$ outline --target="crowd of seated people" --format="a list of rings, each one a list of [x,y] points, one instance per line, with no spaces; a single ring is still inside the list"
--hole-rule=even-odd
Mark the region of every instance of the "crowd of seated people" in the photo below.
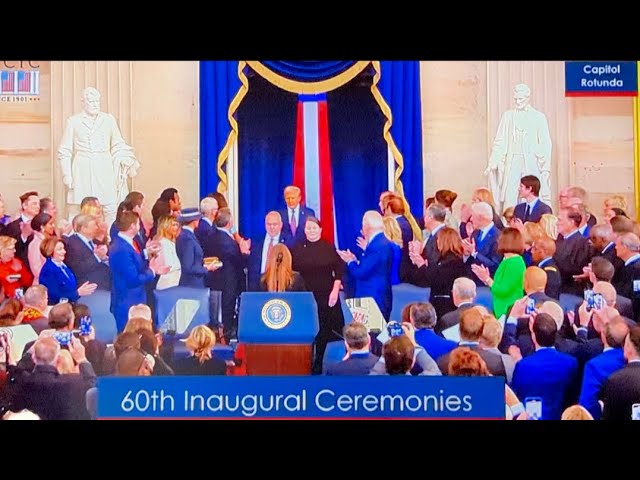
[[[341,250],[322,238],[322,222],[303,201],[300,189],[290,185],[283,193],[283,209],[266,212],[264,235],[244,239],[223,196],[217,192],[202,199],[199,208],[183,208],[178,190],[168,187],[153,204],[151,222],[145,218],[145,195],[132,191],[120,205],[115,222],[106,226],[99,198],[87,197],[71,222],[61,218],[53,202],[32,190],[20,196],[20,210],[9,216],[0,203],[0,327],[29,326],[36,337],[17,354],[8,343],[0,377],[1,398],[15,412],[27,410],[42,418],[95,418],[95,378],[101,375],[224,375],[233,371],[234,362],[216,357],[215,344],[237,340],[239,296],[244,291],[309,291],[317,302],[320,329],[316,338],[313,373],[321,375],[326,344],[343,339],[347,352],[344,359],[325,368],[326,375],[495,375],[505,377],[508,418],[527,418],[523,405],[530,396],[543,399],[543,418],[630,419],[632,404],[640,402],[640,256],[640,226],[628,217],[624,196],[614,196],[605,200],[600,222],[590,207],[586,190],[573,186],[560,190],[557,213],[539,199],[540,180],[526,175],[518,188],[522,203],[500,213],[488,188],[476,188],[469,203],[455,210],[456,192],[439,190],[426,200],[423,218],[412,218],[402,197],[390,191],[380,194],[379,210],[363,212],[357,251]],[[154,291],[180,286],[220,291],[221,323],[193,328],[180,353],[159,333],[155,320]],[[392,320],[393,287],[403,282],[430,289],[430,299],[406,306],[403,334],[381,343],[356,323],[345,326],[339,295],[374,298],[386,322]],[[98,291],[111,291],[110,307],[118,333],[109,345],[95,338],[95,331],[77,336],[81,319],[90,316],[82,300]],[[475,300],[481,288],[491,293],[490,312]],[[34,393],[56,401],[33,400]],[[455,341],[446,337],[454,329]]]

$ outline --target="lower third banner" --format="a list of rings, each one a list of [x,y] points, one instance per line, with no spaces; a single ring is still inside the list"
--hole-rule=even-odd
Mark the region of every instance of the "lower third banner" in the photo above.
[[[98,380],[98,418],[103,419],[365,419],[505,419],[505,390],[503,377],[362,376],[356,377],[314,376],[310,377],[192,377],[103,377]]]

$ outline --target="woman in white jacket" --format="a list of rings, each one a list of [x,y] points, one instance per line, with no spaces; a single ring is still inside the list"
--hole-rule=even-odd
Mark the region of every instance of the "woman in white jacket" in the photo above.
[[[163,260],[163,264],[170,267],[169,272],[160,276],[157,284],[156,289],[160,290],[178,286],[181,274],[181,264],[176,252],[176,246],[175,242],[181,227],[174,216],[161,216],[158,222],[157,234],[154,239],[159,242],[161,247],[159,255]]]

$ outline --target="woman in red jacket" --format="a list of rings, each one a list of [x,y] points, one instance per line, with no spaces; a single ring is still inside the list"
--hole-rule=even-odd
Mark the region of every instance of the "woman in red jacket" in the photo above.
[[[15,257],[16,250],[15,246],[16,242],[14,238],[6,236],[0,236],[0,278],[6,297],[15,297],[16,289],[20,288],[24,290],[33,284],[33,275],[20,259]]]

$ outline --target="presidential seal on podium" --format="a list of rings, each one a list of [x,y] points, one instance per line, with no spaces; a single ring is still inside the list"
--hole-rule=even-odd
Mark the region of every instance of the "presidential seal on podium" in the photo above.
[[[265,325],[271,329],[278,330],[287,326],[291,320],[291,310],[289,305],[284,300],[274,299],[265,303],[260,314]]]

